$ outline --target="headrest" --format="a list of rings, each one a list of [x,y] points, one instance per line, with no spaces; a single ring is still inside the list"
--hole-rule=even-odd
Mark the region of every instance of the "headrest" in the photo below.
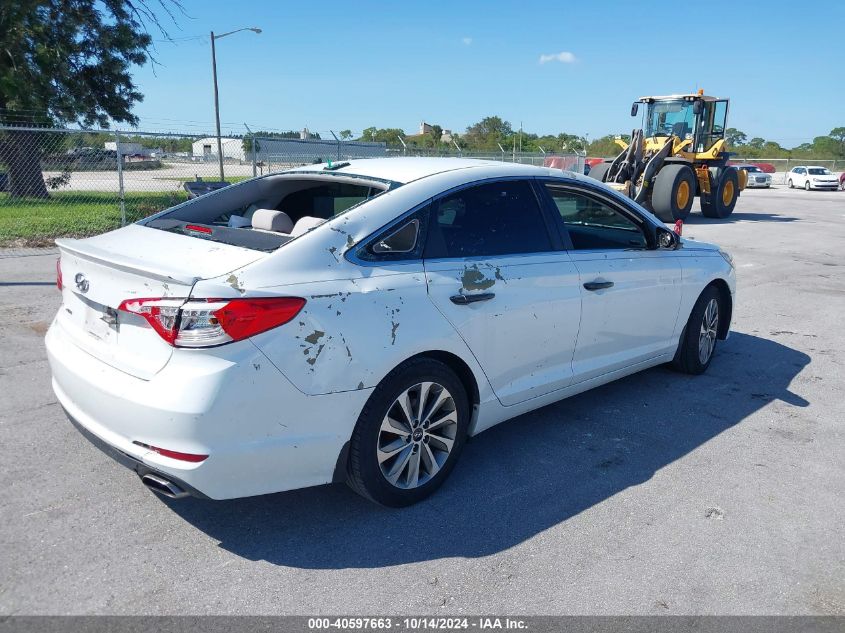
[[[254,211],[252,218],[252,227],[256,229],[289,234],[293,228],[293,224],[289,216],[285,213],[280,211],[267,209],[258,209]]]
[[[311,216],[304,216],[297,221],[293,227],[291,235],[295,237],[301,235],[325,222],[327,220]]]

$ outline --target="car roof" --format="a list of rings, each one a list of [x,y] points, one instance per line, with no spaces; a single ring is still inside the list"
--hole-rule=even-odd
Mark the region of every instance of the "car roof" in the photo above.
[[[549,175],[550,168],[488,160],[455,158],[421,157],[396,157],[390,158],[359,159],[341,162],[345,165],[335,169],[327,170],[324,164],[302,166],[290,171],[306,173],[329,173],[350,175],[383,179],[404,184],[430,176],[450,171],[479,168],[495,169],[497,176],[528,176]],[[558,174],[562,174],[561,170],[553,169]],[[572,174],[578,178],[580,174]]]

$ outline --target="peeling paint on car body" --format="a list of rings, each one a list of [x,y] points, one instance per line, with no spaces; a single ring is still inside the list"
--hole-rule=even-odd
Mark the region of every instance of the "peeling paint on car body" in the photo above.
[[[316,344],[319,340],[321,338],[325,335],[325,332],[319,330],[315,330],[314,332],[309,335],[305,337],[305,341],[312,344]]]
[[[464,269],[463,275],[461,277],[462,288],[468,291],[485,290],[491,287],[496,283],[495,279],[488,279],[479,269],[477,265],[473,265]]]

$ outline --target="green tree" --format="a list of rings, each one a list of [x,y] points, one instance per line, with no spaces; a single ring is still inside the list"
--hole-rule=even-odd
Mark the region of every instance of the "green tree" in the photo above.
[[[381,142],[389,144],[398,144],[398,137],[405,138],[405,133],[402,129],[396,128],[389,128],[381,129],[374,127],[369,127],[364,130],[358,140],[370,142]]]
[[[339,131],[339,136],[341,140],[348,140],[352,138],[353,134],[351,130],[347,129]]]
[[[463,138],[468,148],[475,149],[497,149],[497,144],[507,141],[513,133],[511,124],[498,116],[487,116],[477,123],[468,127]]]
[[[620,146],[615,141],[615,136],[611,134],[598,138],[590,142],[587,149],[588,155],[592,157],[601,157],[608,158],[617,156],[622,151]],[[630,135],[621,136],[626,142],[630,140]]]
[[[148,62],[152,41],[147,25],[153,25],[164,32],[149,0],[4,0],[0,14],[0,122],[19,122],[25,119],[35,124],[46,125],[74,123],[107,127],[111,120],[133,124],[138,121],[131,108],[143,99],[130,74],[130,69]],[[10,196],[48,197],[40,165],[39,133],[11,130],[0,139],[0,159],[7,163]],[[172,7],[182,10],[178,0],[162,0],[156,7],[170,14]]]
[[[433,147],[441,142],[443,131],[441,125],[432,125],[429,134],[431,138]]]
[[[843,143],[831,136],[821,136],[813,138],[812,149],[813,155],[818,158],[834,158],[845,157],[845,152],[843,152]]]
[[[738,148],[745,144],[747,140],[747,135],[743,132],[735,128],[730,127],[725,130],[725,138],[729,147]]]
[[[758,137],[754,137],[747,143],[748,147],[758,150],[763,148],[763,147],[766,142],[764,138]]]
[[[832,129],[829,135],[829,137],[835,141],[838,145],[838,149],[836,150],[836,154],[838,158],[845,158],[845,127],[837,127]]]

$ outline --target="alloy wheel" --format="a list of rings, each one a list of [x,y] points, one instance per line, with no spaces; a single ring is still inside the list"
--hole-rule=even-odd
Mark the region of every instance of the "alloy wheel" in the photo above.
[[[458,429],[458,420],[455,402],[448,389],[435,382],[421,382],[405,390],[395,399],[382,420],[377,439],[377,456],[381,473],[390,484],[401,489],[413,489],[426,484],[437,474],[446,462],[453,448]]]
[[[699,361],[703,366],[709,361],[715,347],[717,337],[719,318],[719,307],[718,300],[713,297],[708,303],[705,309],[701,324],[699,339]]]

